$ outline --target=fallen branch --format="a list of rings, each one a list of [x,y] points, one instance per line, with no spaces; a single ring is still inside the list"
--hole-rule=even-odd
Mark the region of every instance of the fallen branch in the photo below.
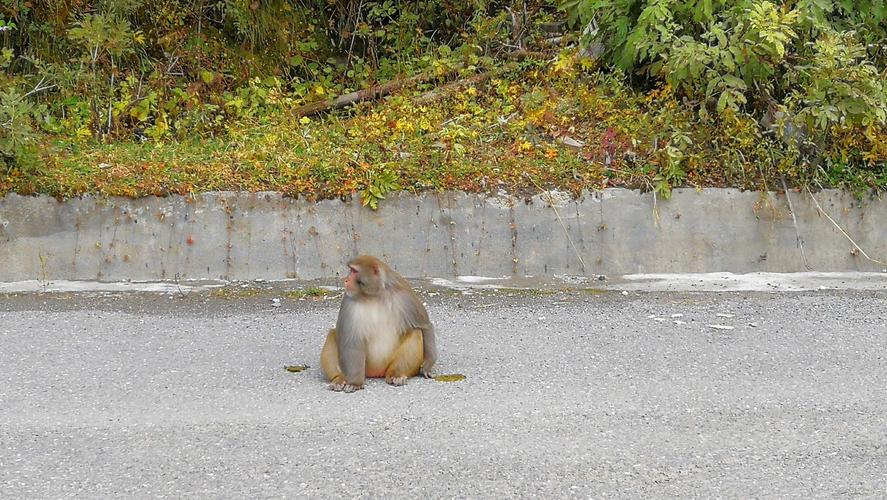
[[[335,98],[308,103],[291,111],[295,117],[309,116],[342,108],[360,102],[378,99],[407,87],[426,82],[438,77],[436,72],[427,72],[408,78],[395,80],[382,84],[341,95]],[[452,92],[470,85],[482,82],[497,75],[514,69],[516,65],[512,63],[507,63],[501,67],[454,82],[445,84],[437,89],[427,92],[418,98],[417,104],[432,102]],[[519,50],[505,55],[507,59],[514,61],[523,61],[528,59],[549,60],[553,55],[545,52],[535,52]],[[453,68],[451,74],[462,68],[461,64]]]
[[[816,206],[818,211],[828,219],[851,243],[868,261],[882,265],[887,265],[887,263],[874,259],[867,254],[848,234],[835,220],[830,217],[828,213],[824,211],[808,187],[807,186],[807,191]]]
[[[473,75],[463,79],[450,82],[423,94],[414,100],[415,104],[420,105],[428,104],[455,93],[473,85],[476,85],[496,76],[507,72],[515,68],[516,64],[510,63],[498,68],[485,72]]]
[[[335,98],[311,103],[301,106],[293,110],[294,117],[308,116],[323,112],[342,108],[363,101],[377,99],[386,96],[403,88],[430,80],[437,76],[435,73],[427,72],[409,78],[396,80],[350,93],[341,95]]]
[[[553,58],[556,55],[548,52],[534,51],[518,50],[504,54],[507,59],[518,61],[522,61],[530,59],[541,60],[548,60]]]
[[[556,36],[542,40],[542,44],[553,48],[557,48],[568,44],[576,41],[576,37],[571,34],[564,34],[566,35]]]

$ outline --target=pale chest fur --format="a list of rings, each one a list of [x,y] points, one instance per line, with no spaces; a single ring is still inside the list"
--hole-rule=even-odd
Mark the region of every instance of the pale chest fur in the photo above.
[[[351,315],[353,332],[358,338],[362,338],[367,344],[367,354],[366,365],[369,372],[384,369],[399,343],[402,326],[388,303],[370,302],[356,302],[349,311]]]

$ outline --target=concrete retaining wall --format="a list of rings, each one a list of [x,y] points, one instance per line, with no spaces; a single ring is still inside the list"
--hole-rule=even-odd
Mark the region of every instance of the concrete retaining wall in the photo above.
[[[274,193],[211,193],[194,197],[123,199],[82,198],[59,202],[51,198],[10,195],[0,199],[0,281],[68,279],[73,280],[271,279],[332,277],[340,275],[348,258],[359,252],[380,255],[406,276],[608,274],[733,271],[805,271],[792,219],[784,196],[726,189],[676,189],[671,199],[654,204],[652,194],[612,188],[574,200],[557,192],[530,200],[455,193],[391,196],[375,213],[356,202],[291,200]],[[819,271],[879,271],[886,266],[867,261],[816,208],[807,194],[791,194],[810,267]],[[887,259],[887,200],[859,200],[835,190],[815,194],[820,204],[872,258]]]

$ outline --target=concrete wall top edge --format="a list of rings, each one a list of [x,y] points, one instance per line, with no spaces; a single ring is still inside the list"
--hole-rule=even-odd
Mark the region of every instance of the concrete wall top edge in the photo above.
[[[553,191],[525,197],[449,192],[399,193],[390,195],[375,212],[355,201],[326,200],[314,203],[273,192],[213,192],[192,196],[149,197],[138,199],[89,196],[62,201],[49,197],[10,195],[0,198],[0,281],[18,281],[42,278],[80,280],[161,280],[175,277],[197,279],[268,279],[336,277],[343,262],[358,252],[380,255],[408,277],[469,275],[520,276],[711,272],[792,272],[812,268],[819,271],[880,271],[884,266],[864,258],[842,232],[846,232],[874,259],[887,263],[887,234],[881,221],[887,220],[887,202],[875,196],[860,199],[836,189],[815,193],[816,202],[805,192],[789,192],[795,212],[793,219],[784,194],[726,189],[677,188],[668,201],[637,190],[613,188],[586,192],[575,201],[569,193]],[[799,236],[806,252],[800,253]]]

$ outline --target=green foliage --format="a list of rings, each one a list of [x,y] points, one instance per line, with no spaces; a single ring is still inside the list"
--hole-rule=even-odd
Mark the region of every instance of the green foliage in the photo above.
[[[771,188],[774,178],[847,187],[887,187],[887,132],[884,88],[887,30],[883,0],[569,0],[561,5],[590,41],[601,42],[603,66],[569,48],[577,33],[549,40],[562,18],[553,1],[449,0],[201,0],[97,0],[93,2],[0,0],[0,193],[11,191],[69,196],[91,192],[127,196],[180,193],[214,189],[275,190],[309,198],[355,196],[375,210],[391,191],[436,189],[533,191],[542,186],[578,191],[616,185],[652,190],[665,199],[679,185]],[[418,73],[440,77],[406,88],[389,97],[331,113],[294,118],[293,108]],[[548,55],[505,62],[518,45]],[[430,89],[435,98],[414,100]],[[455,75],[463,82],[440,86]]]
[[[363,187],[360,191],[361,200],[363,206],[368,206],[374,210],[378,209],[378,203],[385,198],[386,194],[393,191],[398,191],[402,188],[399,182],[398,176],[396,172],[383,166],[373,169],[368,169],[365,174]]]
[[[844,125],[869,127],[887,122],[887,94],[885,90],[884,79],[875,66],[866,59],[866,49],[849,33],[823,35],[814,44],[812,59],[809,65],[793,67],[788,79],[797,84],[786,99],[787,108],[794,112],[801,122],[811,130],[826,131],[835,126]]]
[[[685,133],[678,131],[671,134],[671,138],[667,146],[662,150],[660,163],[661,167],[658,173],[652,178],[653,190],[665,199],[670,198],[672,187],[679,186],[685,181],[687,175],[682,166],[686,156],[685,150],[693,145],[692,139]]]
[[[127,20],[112,14],[87,14],[68,31],[68,39],[82,49],[87,61],[93,64],[102,60],[106,54],[111,64],[125,55],[133,54],[135,46],[144,42],[144,38],[139,31],[134,32]]]
[[[32,103],[14,87],[10,89],[0,90],[0,166],[9,169],[16,167],[23,170],[31,170],[36,168],[37,158],[36,143],[38,138],[33,128],[33,121],[45,112],[44,107]]]
[[[419,104],[406,93],[371,105],[360,105],[346,113],[294,119],[284,112],[274,113],[276,87],[268,81],[266,97],[254,101],[271,111],[246,119],[233,119],[222,106],[212,111],[204,105],[179,113],[197,97],[185,87],[151,97],[143,134],[164,120],[149,118],[164,112],[170,129],[166,138],[102,143],[88,139],[53,138],[58,147],[44,141],[39,152],[43,173],[0,172],[0,192],[41,193],[64,197],[93,193],[112,196],[184,194],[214,190],[276,191],[310,199],[352,197],[378,209],[393,190],[451,190],[495,193],[501,190],[529,196],[543,189],[559,189],[576,194],[613,185],[654,191],[664,199],[676,186],[731,186],[746,189],[773,189],[784,177],[791,183],[809,182],[861,191],[887,188],[887,129],[835,126],[818,165],[812,167],[797,161],[801,154],[762,129],[754,116],[727,110],[716,120],[702,119],[667,85],[641,92],[616,75],[586,73],[580,61],[530,66],[461,89],[431,104]],[[178,135],[198,125],[179,125],[180,120],[203,116],[222,116],[221,124],[205,137]],[[138,90],[138,80],[120,84]],[[239,112],[250,113],[249,97]],[[128,113],[119,113],[121,123]]]
[[[487,0],[402,2],[391,0],[223,0],[146,2],[142,0],[101,0],[94,2],[0,0],[0,68],[17,78],[48,78],[54,91],[31,97],[48,105],[43,130],[83,139],[89,136],[106,142],[134,137],[156,140],[224,134],[234,120],[257,119],[292,107],[430,68],[451,68],[456,59],[466,59],[469,72],[494,48],[497,38],[508,39],[502,15],[495,16],[500,22],[486,22],[490,8],[504,13],[503,4]],[[480,26],[486,31],[471,33]]]
[[[561,4],[572,20],[588,24],[588,41],[602,42],[605,61],[626,71],[635,72],[650,79],[664,81],[698,104],[699,114],[748,112],[764,118],[772,116],[775,110],[818,139],[828,139],[830,128],[836,125],[884,126],[887,109],[883,83],[887,61],[887,9],[883,0],[802,0],[780,4],[764,0],[569,0]]]

